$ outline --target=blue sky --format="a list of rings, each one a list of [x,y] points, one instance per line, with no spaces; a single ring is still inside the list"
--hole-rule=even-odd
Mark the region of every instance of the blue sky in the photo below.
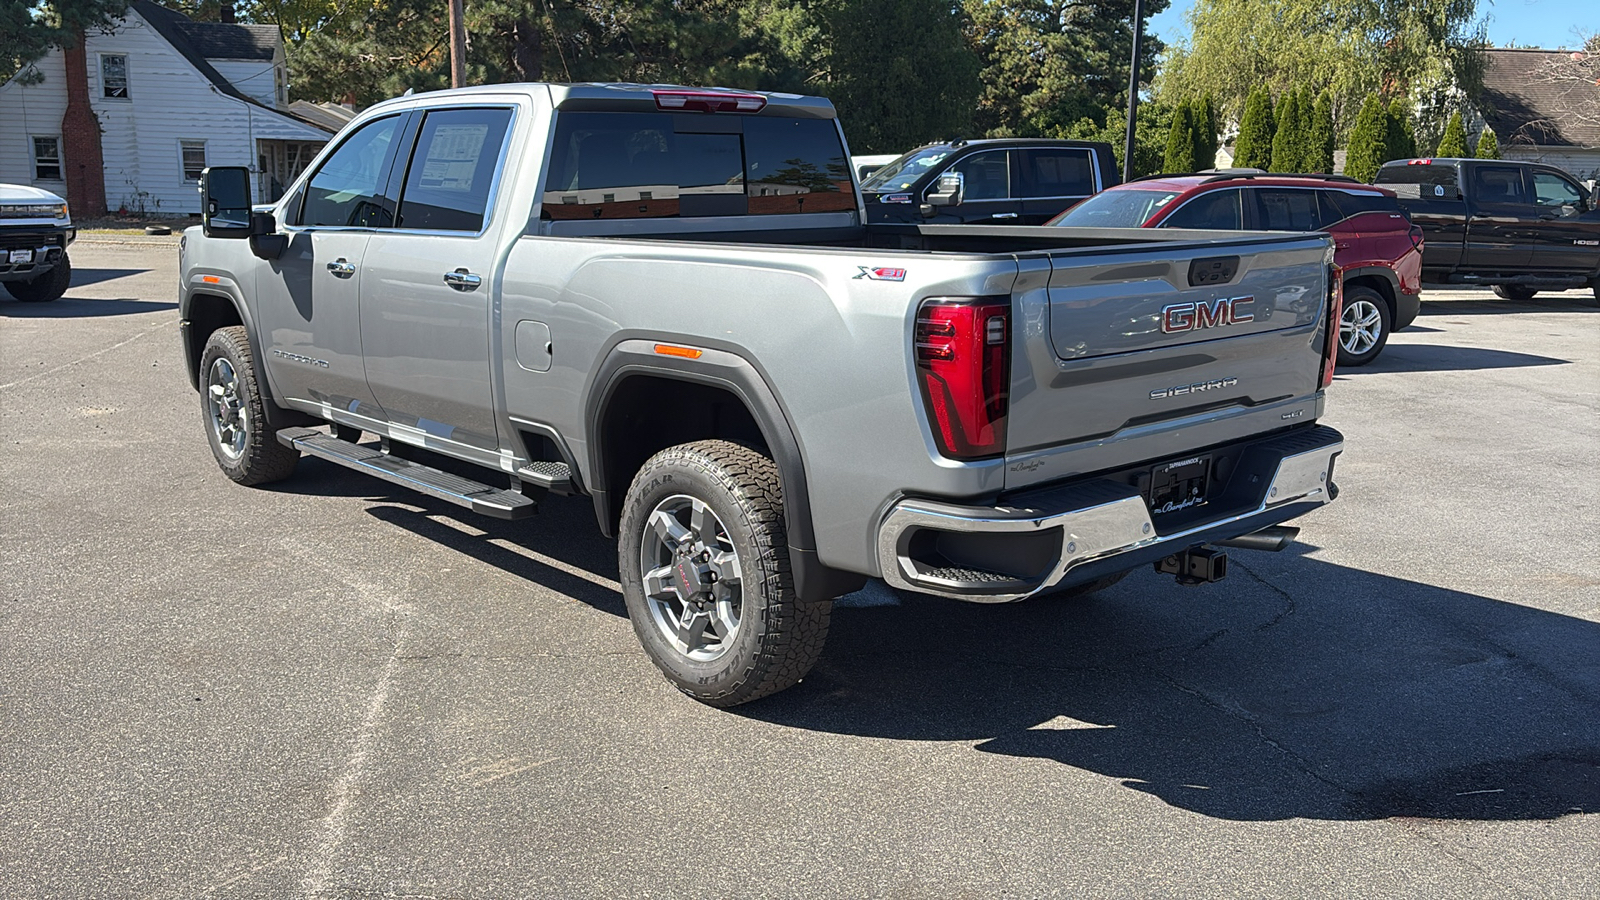
[[[1600,31],[1600,2],[1594,0],[1485,0],[1479,4],[1479,13],[1488,17],[1488,37],[1493,45],[1534,45],[1545,48],[1576,47],[1580,42],[1573,32],[1574,25],[1586,32]],[[1193,0],[1174,0],[1166,12],[1151,18],[1150,28],[1164,40],[1170,43],[1187,36],[1188,28],[1183,16],[1193,4]]]

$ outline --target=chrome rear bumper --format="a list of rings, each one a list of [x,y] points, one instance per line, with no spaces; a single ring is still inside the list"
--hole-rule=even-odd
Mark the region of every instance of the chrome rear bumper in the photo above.
[[[1130,485],[1108,480],[1092,480],[1026,496],[1041,502],[1013,506],[973,507],[928,500],[905,499],[892,506],[879,530],[877,553],[885,581],[901,589],[978,602],[1014,602],[1058,586],[1085,582],[1210,541],[1237,537],[1295,517],[1331,500],[1337,491],[1332,482],[1334,461],[1343,449],[1342,435],[1330,427],[1320,426],[1252,444],[1227,491],[1226,503],[1215,503],[1221,514],[1165,532],[1159,529],[1143,496]],[[967,562],[954,565],[931,562],[919,551],[946,536],[993,535],[997,540],[977,543],[965,538]],[[1006,552],[1005,535],[1024,551],[1020,553],[998,552],[995,566],[970,558],[987,547]]]

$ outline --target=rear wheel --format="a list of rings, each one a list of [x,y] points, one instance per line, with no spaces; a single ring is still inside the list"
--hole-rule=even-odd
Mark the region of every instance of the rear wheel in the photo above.
[[[779,478],[774,462],[755,450],[729,442],[710,440],[672,447],[653,456],[637,474],[625,500],[619,536],[619,566],[624,598],[637,635],[651,660],[680,691],[713,706],[730,707],[775,693],[798,683],[819,658],[830,620],[832,601],[805,602],[796,595],[790,567]]]
[[[60,298],[70,286],[72,272],[70,262],[67,256],[63,255],[60,261],[48,271],[29,281],[5,282],[5,288],[17,300],[23,302],[49,302]]]
[[[1369,363],[1379,355],[1387,341],[1392,321],[1392,314],[1386,300],[1373,289],[1362,286],[1346,287],[1340,323],[1340,342],[1337,361],[1339,366],[1356,367]]]
[[[1492,290],[1496,295],[1504,299],[1516,301],[1525,301],[1533,299],[1537,293],[1537,289],[1516,285],[1495,285]]]

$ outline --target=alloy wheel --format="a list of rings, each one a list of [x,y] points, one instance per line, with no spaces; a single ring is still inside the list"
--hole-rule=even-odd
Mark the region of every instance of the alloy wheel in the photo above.
[[[660,502],[648,517],[641,547],[641,568],[644,591],[654,625],[671,646],[690,659],[700,662],[716,660],[731,648],[740,626],[742,599],[740,561],[725,526],[705,502],[686,495],[673,495]]]
[[[221,452],[231,460],[238,460],[243,456],[249,437],[249,413],[241,395],[238,373],[226,358],[216,358],[208,372],[207,400],[211,429]]]
[[[1348,355],[1359,356],[1368,352],[1377,344],[1382,332],[1382,319],[1380,311],[1374,303],[1365,299],[1358,299],[1345,306],[1340,321],[1340,337],[1341,345]]]

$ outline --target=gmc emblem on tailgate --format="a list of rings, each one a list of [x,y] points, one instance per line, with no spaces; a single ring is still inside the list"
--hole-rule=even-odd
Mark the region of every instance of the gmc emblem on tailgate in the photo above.
[[[1165,306],[1161,313],[1161,331],[1170,334],[1250,322],[1254,318],[1248,307],[1255,301],[1252,295],[1245,297],[1220,299],[1210,302],[1189,302]]]

